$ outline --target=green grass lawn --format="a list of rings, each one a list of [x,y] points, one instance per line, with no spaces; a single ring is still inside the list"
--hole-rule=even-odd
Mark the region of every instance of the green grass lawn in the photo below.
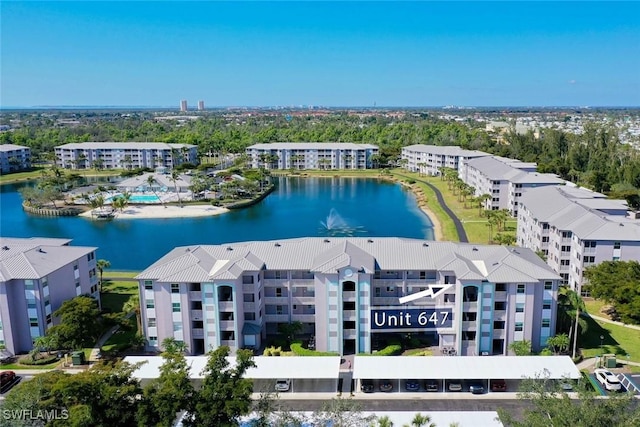
[[[621,359],[626,360],[629,354],[629,361],[640,362],[640,331],[622,326],[597,321],[587,316],[588,328],[586,334],[579,337],[578,345],[582,348],[582,352],[585,357],[593,357],[602,354],[615,354]],[[602,349],[600,346],[601,343],[600,336],[604,338],[602,341]]]
[[[115,332],[106,342],[101,348],[102,351],[108,352],[112,350],[121,350],[127,347],[135,336],[137,332],[137,326],[132,329],[127,331],[121,330]]]
[[[138,290],[138,281],[133,281],[104,280],[101,296],[102,308],[115,313],[122,311],[122,307],[131,296],[137,294]],[[131,273],[130,274],[135,275],[138,273]],[[120,276],[123,277],[130,277],[128,276]]]
[[[606,317],[607,316],[600,312],[603,306],[608,305],[603,301],[591,298],[585,298],[583,299],[586,309],[590,314],[602,317]]]
[[[41,171],[46,167],[39,166],[34,168],[30,171],[26,172],[18,172],[9,174],[1,175],[0,178],[0,184],[6,184],[23,181],[39,178],[41,175]]]
[[[9,364],[4,364],[0,365],[0,370],[23,370],[27,369],[32,370],[49,370],[54,369],[58,366],[59,362],[55,362],[57,363],[53,363],[46,365],[24,365],[15,363]]]

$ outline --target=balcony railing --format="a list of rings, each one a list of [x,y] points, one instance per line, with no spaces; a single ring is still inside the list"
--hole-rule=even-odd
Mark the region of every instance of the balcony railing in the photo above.
[[[233,331],[235,328],[235,321],[231,320],[221,320],[218,322],[221,331]]]
[[[221,312],[226,311],[233,311],[234,307],[234,305],[233,301],[219,301],[218,306],[218,307]]]
[[[495,310],[494,313],[494,320],[505,320],[506,318],[506,310]]]
[[[270,322],[289,322],[289,315],[287,314],[265,314],[264,317],[265,321]]]
[[[193,301],[201,301],[202,299],[202,292],[200,291],[189,291],[189,298]]]
[[[227,346],[231,348],[231,349],[236,348],[236,341],[234,340],[221,340],[220,343],[221,346]]]
[[[265,296],[264,299],[264,303],[266,304],[279,305],[288,305],[289,299],[288,297],[284,296],[279,297],[271,296]]]
[[[298,296],[293,296],[292,299],[292,304],[309,305],[313,305],[315,302],[315,298],[312,296],[304,296],[306,297]]]
[[[305,323],[314,323],[315,321],[315,314],[300,314],[292,313],[291,316],[291,320],[294,321],[299,321]]]
[[[495,294],[495,300],[501,301],[505,301],[507,297],[507,292],[505,291],[496,291]]]
[[[202,328],[192,328],[191,331],[192,338],[196,339],[199,338],[204,338],[204,329]]]
[[[374,306],[391,305],[398,305],[398,297],[392,296],[394,297],[388,296],[386,297],[373,297],[372,299],[372,303]]]
[[[203,318],[203,311],[201,310],[191,310],[191,320],[202,320]]]
[[[343,301],[355,301],[356,297],[356,292],[354,291],[346,291],[344,292],[343,293]]]
[[[357,320],[356,310],[344,310],[343,313],[343,320]]]
[[[462,329],[465,330],[476,330],[477,326],[477,322],[475,321],[463,321],[462,324]]]

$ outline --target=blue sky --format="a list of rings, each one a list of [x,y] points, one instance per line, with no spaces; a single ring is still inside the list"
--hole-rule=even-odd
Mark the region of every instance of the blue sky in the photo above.
[[[1,31],[0,106],[78,105],[177,106],[180,99],[188,99],[190,106],[203,99],[208,107],[221,106],[426,106],[458,105],[475,106],[640,106],[640,3],[632,2],[292,2],[34,2],[1,1]]]

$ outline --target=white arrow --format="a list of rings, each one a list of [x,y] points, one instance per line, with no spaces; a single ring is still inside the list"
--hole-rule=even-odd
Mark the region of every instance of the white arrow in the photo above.
[[[399,298],[400,304],[404,304],[424,297],[429,297],[434,298],[452,286],[451,284],[432,284],[428,285],[428,289],[412,294]]]

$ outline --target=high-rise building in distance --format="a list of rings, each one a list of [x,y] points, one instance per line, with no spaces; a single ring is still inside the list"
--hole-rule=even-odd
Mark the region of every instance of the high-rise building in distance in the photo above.
[[[187,110],[187,100],[181,100],[180,103],[180,111],[182,112],[186,112]]]
[[[198,109],[199,111],[203,111],[205,109],[204,105],[204,101],[200,100],[199,102],[198,100]]]

